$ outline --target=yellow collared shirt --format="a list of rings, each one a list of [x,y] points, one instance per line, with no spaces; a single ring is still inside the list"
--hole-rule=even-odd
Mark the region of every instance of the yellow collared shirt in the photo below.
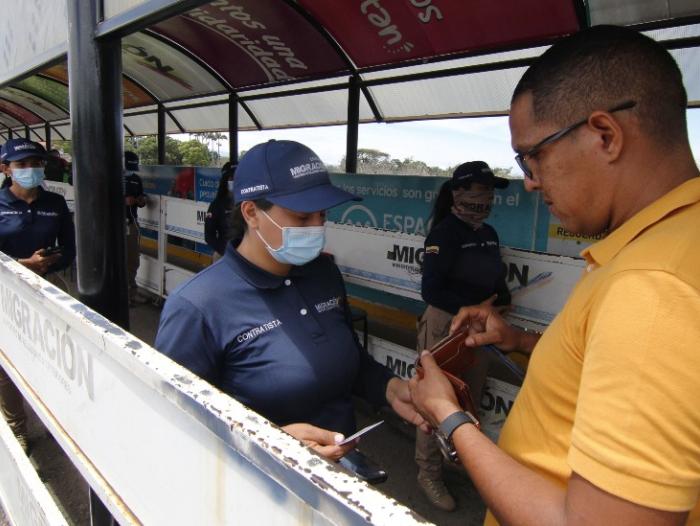
[[[700,260],[700,177],[682,184],[642,210],[602,240],[581,253],[589,264],[563,309],[539,341],[530,361],[527,377],[502,432],[499,445],[518,461],[564,487],[573,471],[605,491],[641,505],[668,511],[692,510],[687,524],[700,524]],[[486,524],[495,522],[490,514]]]

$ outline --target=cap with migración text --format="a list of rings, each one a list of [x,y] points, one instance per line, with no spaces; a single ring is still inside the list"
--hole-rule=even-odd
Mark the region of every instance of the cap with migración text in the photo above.
[[[234,200],[236,204],[250,200],[266,199],[276,205],[298,212],[313,212],[328,209],[351,200],[360,201],[360,197],[332,185],[325,165],[311,149],[295,141],[281,140],[271,140],[265,143],[259,144],[250,149],[240,160],[234,180]]]
[[[473,182],[489,185],[501,189],[506,188],[509,184],[509,180],[495,175],[487,163],[483,161],[472,161],[461,164],[457,167],[453,173],[451,184],[453,188],[458,188]]]
[[[31,157],[37,157],[43,159],[47,159],[48,155],[43,146],[35,142],[22,138],[10,139],[3,145],[0,151],[0,162],[7,164],[7,163],[20,160]]]

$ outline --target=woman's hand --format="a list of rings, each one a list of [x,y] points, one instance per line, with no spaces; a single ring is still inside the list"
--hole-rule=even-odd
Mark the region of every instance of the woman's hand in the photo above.
[[[309,447],[325,458],[331,461],[336,462],[356,446],[357,440],[341,446],[337,444],[343,441],[345,437],[339,433],[314,426],[307,423],[294,423],[282,427],[283,430]]]
[[[28,258],[22,259],[18,259],[18,262],[31,270],[41,276],[45,275],[50,267],[60,259],[61,255],[60,253],[47,256],[44,256],[44,250],[43,248],[36,251]]]
[[[387,401],[397,414],[405,420],[421,429],[423,432],[430,433],[430,427],[423,417],[418,413],[411,400],[411,396],[409,390],[408,381],[395,377],[390,380],[387,385],[386,394]]]

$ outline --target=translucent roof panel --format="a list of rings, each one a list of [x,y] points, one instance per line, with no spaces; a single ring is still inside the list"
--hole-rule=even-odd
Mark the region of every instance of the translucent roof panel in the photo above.
[[[20,121],[14,118],[10,115],[0,110],[0,123],[3,128],[12,128],[19,127],[23,124]]]
[[[174,109],[170,112],[188,132],[211,131],[228,131],[228,101],[224,104],[198,107],[179,110]],[[239,129],[244,130],[253,130],[257,129],[250,117],[243,108],[239,104],[238,111],[238,117]]]
[[[133,79],[153,94],[160,100],[167,100],[209,94],[213,92],[221,91],[225,88],[217,79],[190,57],[179,51],[175,47],[144,33],[140,32],[132,34],[122,39],[122,57],[124,74]]]
[[[0,98],[0,111],[10,117],[18,123],[31,125],[43,122],[43,120],[25,108],[8,100]],[[12,124],[13,127],[18,124]]]
[[[52,125],[52,131],[53,135],[52,136],[53,140],[60,139],[61,135],[65,140],[71,140],[72,136],[70,123],[66,123],[64,124],[60,124]]]
[[[123,120],[123,125],[127,128],[129,133],[135,135],[152,135],[156,133],[157,129],[157,115],[154,111],[154,113],[139,115],[124,115]]]
[[[694,106],[700,106],[700,48],[695,47],[675,50],[670,51],[678,63],[684,78],[684,82],[687,92],[689,105]]]
[[[39,75],[34,75],[21,81],[13,83],[12,85],[42,98],[65,111],[69,111],[69,95],[67,85]]]
[[[298,0],[329,31],[359,68],[390,64],[457,53],[469,53],[486,49],[500,48],[539,42],[576,31],[579,26],[573,1],[556,0],[522,0],[515,2],[468,2],[461,0],[382,2],[378,0],[361,2],[350,1]]]
[[[336,124],[346,123],[347,119],[347,106],[348,102],[347,89],[309,94],[286,96],[277,98],[250,100],[243,99],[260,123],[263,128],[278,128],[300,126]],[[373,120],[373,115],[369,106],[363,96],[360,96],[360,120]]]
[[[0,90],[0,97],[8,100],[26,108],[30,111],[37,115],[44,121],[61,120],[68,116],[67,112],[48,101],[25,91],[14,87],[5,87]]]
[[[522,67],[488,72],[375,86],[368,88],[380,111],[386,120],[403,120],[427,118],[452,117],[485,114],[503,114],[508,112],[511,96],[516,85],[526,68]]]
[[[106,20],[124,12],[130,9],[146,2],[148,0],[103,0],[103,9]]]
[[[662,42],[668,40],[673,40],[691,38],[700,36],[700,24],[691,24],[687,25],[660,29],[655,30],[645,31],[643,33],[650,37]]]
[[[235,2],[219,1],[203,5],[180,16],[171,18],[154,26],[153,30],[188,49],[212,67],[232,86],[237,88],[270,83],[277,83],[348,70],[347,65],[329,42],[291,3],[275,0],[239,0]]]
[[[137,136],[142,135],[155,135],[157,132],[157,112],[144,114],[134,115],[124,115],[123,120],[123,124],[128,131],[125,130],[127,134],[132,134]],[[166,114],[165,122],[166,134],[177,134],[182,132],[168,114]]]
[[[700,3],[696,0],[627,0],[623,2],[616,0],[588,0],[589,13],[591,25],[605,24],[628,25],[685,17],[689,16],[700,15]]]

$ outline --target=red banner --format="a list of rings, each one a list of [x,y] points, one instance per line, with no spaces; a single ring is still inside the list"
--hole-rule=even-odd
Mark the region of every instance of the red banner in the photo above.
[[[153,28],[156,32],[181,45],[196,55],[216,71],[235,88],[274,83],[341,72],[347,69],[341,58],[321,33],[292,7],[278,0],[216,0],[158,24]]]
[[[464,53],[540,42],[547,39],[577,31],[578,23],[572,1],[559,0],[375,0],[297,0],[332,34],[359,68],[388,64],[456,53]]]

